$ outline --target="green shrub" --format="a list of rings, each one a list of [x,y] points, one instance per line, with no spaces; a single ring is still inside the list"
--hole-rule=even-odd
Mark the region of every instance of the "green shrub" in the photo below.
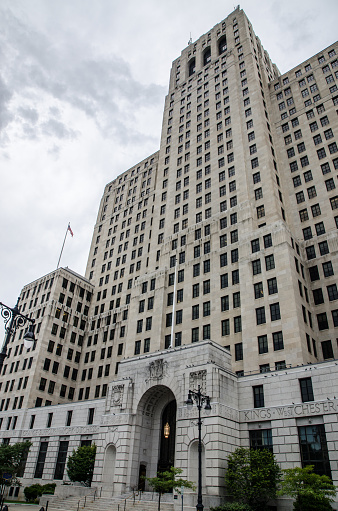
[[[306,496],[298,496],[293,506],[293,511],[330,511],[334,508],[331,507],[330,502],[326,499],[320,499],[311,494]]]
[[[25,487],[24,490],[24,494],[27,502],[34,502],[37,498],[38,496],[42,495],[42,485],[38,484],[33,484],[33,485]]]
[[[27,502],[35,502],[43,493],[48,494],[54,494],[54,492],[56,485],[55,483],[50,483],[45,485],[37,484],[39,483],[29,486],[25,487],[24,490],[24,494]]]
[[[43,485],[42,489],[43,489],[42,493],[45,494],[51,494],[53,495],[55,490],[56,484],[57,483],[49,483],[45,485]]]
[[[210,511],[252,511],[252,509],[249,505],[236,502],[232,503],[226,503],[220,506],[214,508],[210,508]]]

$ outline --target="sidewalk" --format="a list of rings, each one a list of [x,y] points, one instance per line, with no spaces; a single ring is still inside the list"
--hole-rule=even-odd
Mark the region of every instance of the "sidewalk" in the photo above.
[[[20,503],[6,503],[5,501],[5,504],[7,504],[9,511],[38,511],[41,509],[41,505],[30,504]]]

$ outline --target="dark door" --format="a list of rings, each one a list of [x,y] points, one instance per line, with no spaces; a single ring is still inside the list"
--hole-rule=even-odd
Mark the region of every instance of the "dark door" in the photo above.
[[[170,467],[174,466],[175,452],[175,444],[176,422],[176,410],[177,408],[175,399],[166,406],[163,412],[161,424],[160,439],[160,455],[158,463],[158,471],[160,472],[168,470]],[[165,426],[166,428],[166,436],[165,433]]]

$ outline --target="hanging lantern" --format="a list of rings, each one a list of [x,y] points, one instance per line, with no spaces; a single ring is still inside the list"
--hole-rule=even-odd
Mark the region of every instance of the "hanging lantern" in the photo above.
[[[164,437],[167,439],[169,437],[170,431],[170,427],[168,421],[164,426]]]

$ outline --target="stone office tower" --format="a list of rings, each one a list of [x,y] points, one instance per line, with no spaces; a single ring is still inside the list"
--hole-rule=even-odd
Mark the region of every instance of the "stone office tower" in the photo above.
[[[32,437],[33,445],[25,473],[26,483],[40,478],[62,480],[68,448],[93,440],[98,447],[94,482],[119,495],[141,483],[140,475],[155,476],[157,469],[176,463],[190,479],[196,480],[196,433],[185,405],[188,390],[199,385],[212,399],[213,417],[205,421],[204,451],[209,498],[222,496],[226,454],[238,445],[271,446],[283,468],[307,462],[298,444],[311,423],[321,437],[323,458],[318,471],[338,478],[334,444],[337,405],[327,386],[336,380],[338,310],[337,271],[338,196],[337,191],[338,48],[336,43],[281,76],[262,46],[243,10],[238,9],[185,49],[173,63],[165,105],[160,150],[141,161],[104,187],[84,278],[67,269],[60,269],[24,287],[20,299],[21,310],[37,319],[37,343],[30,354],[23,353],[21,331],[15,337],[1,378],[0,435],[5,441]],[[170,447],[159,437],[166,419],[172,431]]]
[[[337,123],[336,56],[332,47],[282,76],[263,48],[244,12],[237,9],[224,21],[182,51],[181,56],[173,62],[168,93],[165,102],[160,151],[133,167],[106,186],[100,207],[85,275],[95,287],[87,345],[96,350],[113,343],[113,359],[118,363],[122,358],[211,339],[231,350],[233,371],[238,375],[312,362],[333,357],[337,349],[334,329],[337,325],[335,266],[337,259],[336,192],[335,188],[337,159],[334,127]],[[84,359],[84,368],[90,368],[90,363]]]

